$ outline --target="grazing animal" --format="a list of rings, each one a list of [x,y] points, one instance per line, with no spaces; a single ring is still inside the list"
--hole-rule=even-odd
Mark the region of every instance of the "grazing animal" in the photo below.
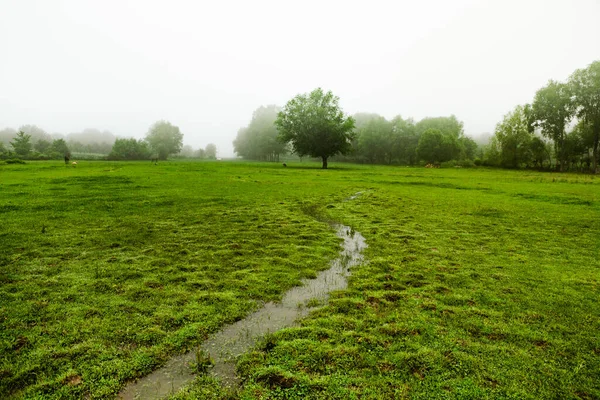
[[[75,161],[73,162],[72,163],[73,167],[77,166],[78,163]]]
[[[287,167],[287,164],[285,163],[281,164],[284,166],[282,167]]]
[[[65,155],[64,158],[65,163],[67,166],[70,160],[70,157],[67,155]]]

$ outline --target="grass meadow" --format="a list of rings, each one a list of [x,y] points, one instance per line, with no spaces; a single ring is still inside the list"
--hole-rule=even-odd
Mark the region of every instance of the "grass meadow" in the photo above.
[[[586,175],[479,169],[434,169],[336,164],[322,171],[317,163],[289,163],[287,169],[278,164],[230,162],[82,162],[76,167],[49,161],[0,166],[0,398],[31,399],[113,399],[126,382],[146,374],[173,356],[198,346],[209,334],[259,308],[265,302],[278,300],[286,290],[326,269],[339,252],[339,240],[326,220],[339,221],[354,228],[366,238],[365,264],[354,269],[347,290],[335,292],[328,303],[291,328],[276,332],[239,360],[237,369],[245,384],[233,393],[204,375],[173,399],[227,398],[256,399],[411,399],[450,398],[473,399],[600,399],[600,178]],[[357,199],[344,201],[359,191]]]

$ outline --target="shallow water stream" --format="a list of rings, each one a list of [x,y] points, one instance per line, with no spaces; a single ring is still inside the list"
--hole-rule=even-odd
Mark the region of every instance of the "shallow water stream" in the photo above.
[[[367,245],[363,236],[346,225],[337,225],[337,235],[344,240],[339,257],[332,261],[330,268],[319,273],[315,279],[305,279],[302,286],[294,287],[285,293],[280,303],[267,303],[262,308],[239,321],[226,326],[221,330],[213,334],[201,345],[201,349],[213,359],[215,365],[207,372],[220,380],[223,385],[233,387],[240,383],[235,373],[235,365],[236,357],[250,350],[266,335],[281,329],[295,325],[296,320],[307,315],[314,308],[308,307],[307,303],[311,300],[325,300],[330,292],[346,288],[350,268],[361,263],[363,258],[362,251]],[[118,398],[126,400],[135,399],[160,399],[176,392],[193,380],[195,375],[190,365],[196,361],[196,353],[192,351],[173,358],[162,367],[143,378],[129,384],[119,393]]]

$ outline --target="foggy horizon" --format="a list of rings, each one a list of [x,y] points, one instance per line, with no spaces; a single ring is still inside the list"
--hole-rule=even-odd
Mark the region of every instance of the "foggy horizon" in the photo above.
[[[518,2],[432,1],[421,4],[386,2],[306,2],[290,5],[274,1],[230,2],[209,5],[175,1],[167,5],[138,1],[96,3],[72,1],[53,2],[0,0],[0,50],[5,57],[0,73],[0,129],[34,124],[50,133],[70,134],[92,128],[122,137],[143,138],[152,124],[164,119],[181,128],[185,144],[198,148],[215,142],[220,157],[234,157],[232,142],[239,128],[247,125],[258,107],[273,104],[282,106],[294,96],[321,87],[336,94],[345,113],[351,115],[358,112],[376,113],[390,119],[397,115],[419,119],[453,114],[464,123],[465,134],[474,137],[493,132],[496,124],[516,105],[531,102],[535,92],[551,79],[563,81],[574,71],[600,58],[600,3],[592,0],[571,2],[545,1]]]

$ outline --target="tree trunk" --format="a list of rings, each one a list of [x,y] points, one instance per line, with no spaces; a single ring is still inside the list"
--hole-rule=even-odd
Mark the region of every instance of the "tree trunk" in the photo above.
[[[322,169],[326,169],[328,168],[328,164],[327,161],[328,157],[322,157],[322,163],[323,161],[322,168]]]
[[[557,157],[559,161],[559,171],[562,172],[564,171],[564,166],[565,162],[564,157],[564,140],[562,135],[561,135],[559,147],[558,145],[556,149],[557,155]]]

